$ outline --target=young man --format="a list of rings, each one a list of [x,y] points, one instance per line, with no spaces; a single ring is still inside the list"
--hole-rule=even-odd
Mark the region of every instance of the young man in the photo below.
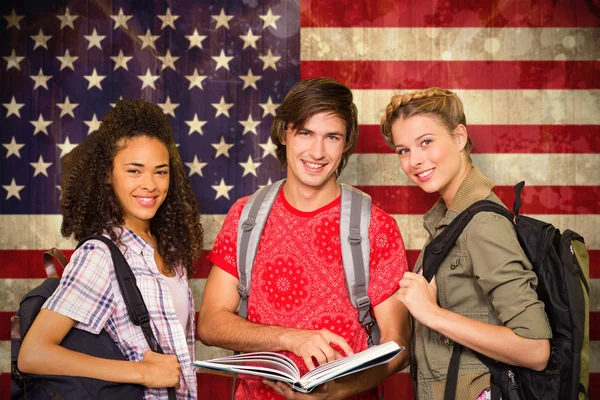
[[[336,181],[356,146],[358,137],[357,112],[349,89],[332,79],[317,78],[299,82],[288,92],[273,123],[271,137],[277,148],[278,158],[287,172],[287,180],[278,195],[267,219],[254,262],[248,305],[248,321],[236,315],[238,303],[237,238],[240,216],[248,197],[238,200],[229,211],[209,257],[214,264],[207,281],[198,324],[198,334],[203,343],[242,352],[261,351],[277,351],[289,356],[298,366],[302,375],[317,365],[367,349],[367,333],[358,320],[358,311],[351,304],[345,279],[340,244],[340,187]],[[407,266],[403,242],[395,220],[373,205],[369,227],[370,251],[370,276],[368,293],[381,333],[381,343],[393,340],[408,349],[410,338],[410,325],[406,308],[392,297]],[[377,399],[377,384],[407,365],[409,351],[405,351],[388,363],[320,386],[309,395],[292,391],[286,384],[254,380],[242,380],[236,399],[345,399]]]

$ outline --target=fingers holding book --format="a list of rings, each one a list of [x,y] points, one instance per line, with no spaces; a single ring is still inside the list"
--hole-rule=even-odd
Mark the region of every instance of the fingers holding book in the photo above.
[[[287,334],[285,340],[287,349],[298,356],[302,358],[310,371],[319,365],[342,358],[353,353],[352,349],[345,339],[325,329],[319,330],[294,330]],[[342,352],[338,351],[339,348]]]
[[[263,380],[264,384],[289,400],[316,400],[333,399],[340,398],[334,395],[335,389],[335,381],[330,381],[323,384],[314,389],[311,393],[302,393],[294,390],[289,384],[282,382],[278,382],[267,380]]]

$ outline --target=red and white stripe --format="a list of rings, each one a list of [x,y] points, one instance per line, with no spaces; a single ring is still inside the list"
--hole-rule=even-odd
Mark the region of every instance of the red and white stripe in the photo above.
[[[322,0],[301,0],[301,78],[329,75],[352,88],[358,106],[361,135],[357,149],[341,179],[370,193],[376,205],[395,216],[403,235],[411,264],[416,259],[424,240],[421,215],[435,202],[435,196],[425,194],[406,180],[394,154],[380,137],[378,124],[384,108],[393,94],[434,86],[456,90],[465,105],[469,133],[474,142],[473,159],[483,172],[497,183],[496,192],[509,207],[513,200],[512,185],[525,179],[523,213],[554,223],[557,227],[574,229],[584,236],[590,253],[590,344],[590,399],[600,395],[600,228],[600,80],[599,13],[589,9],[598,1],[539,0],[496,0],[485,2],[427,0],[390,2]],[[41,261],[42,249],[56,247],[70,251],[74,244],[59,236],[60,216],[18,216],[0,215],[0,226],[11,227],[11,234],[0,238],[0,291],[3,295],[0,312],[0,396],[9,385],[9,321],[21,296],[45,278]],[[200,398],[228,398],[231,387],[227,378],[199,374]],[[386,392],[396,398],[413,398],[408,374],[400,372],[386,381]],[[199,260],[192,282],[198,308],[210,265]],[[203,219],[207,250],[211,247],[224,215],[205,215]],[[206,348],[198,344],[198,358],[207,358],[223,353],[218,349]]]

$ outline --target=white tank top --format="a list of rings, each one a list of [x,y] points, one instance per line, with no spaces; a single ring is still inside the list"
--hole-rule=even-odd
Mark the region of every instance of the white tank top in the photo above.
[[[189,309],[188,284],[187,279],[183,276],[177,274],[173,277],[169,277],[162,275],[169,288],[176,314],[183,328],[185,333],[189,316]]]

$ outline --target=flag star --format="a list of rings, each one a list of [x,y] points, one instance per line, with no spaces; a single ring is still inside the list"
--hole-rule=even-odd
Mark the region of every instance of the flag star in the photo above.
[[[7,153],[6,158],[11,157],[9,156],[14,155],[21,159],[20,153],[20,149],[26,145],[22,144],[18,144],[16,141],[14,136],[13,136],[10,143],[6,144],[1,144],[8,150]]]
[[[212,106],[217,110],[216,113],[215,118],[219,116],[220,115],[226,115],[228,119],[230,115],[228,110],[235,104],[231,103],[225,103],[224,98],[223,96],[222,96],[219,103],[211,103]]]
[[[97,32],[96,28],[94,28],[92,34],[93,35],[84,35],[84,38],[89,41],[88,45],[87,50],[89,50],[93,47],[96,47],[102,50],[101,41],[107,36],[103,35],[98,35]]]
[[[190,169],[188,177],[195,175],[193,174],[197,174],[202,177],[203,176],[202,169],[203,168],[208,164],[206,163],[200,162],[199,163],[198,158],[195,154],[193,162],[187,162],[185,163]]]
[[[241,162],[239,163],[244,169],[244,171],[242,177],[246,176],[247,174],[251,174],[255,176],[256,177],[257,176],[256,169],[257,168],[262,164],[260,163],[254,163],[251,156],[249,156],[247,162],[245,163]]]
[[[31,35],[31,37],[35,42],[34,46],[34,50],[38,48],[39,47],[43,47],[47,49],[48,49],[47,42],[53,37],[49,35],[44,35],[43,30],[40,28],[38,35]]]
[[[61,22],[60,30],[67,26],[73,29],[74,30],[75,29],[74,25],[74,21],[80,16],[70,14],[69,9],[67,8],[64,15],[57,15],[57,17]]]
[[[213,189],[217,192],[215,199],[216,200],[221,197],[224,197],[229,200],[230,199],[229,195],[229,191],[235,187],[232,185],[226,185],[223,178],[222,178],[219,184],[220,185],[211,185]]]
[[[174,63],[181,57],[173,57],[170,52],[170,49],[167,49],[166,55],[163,57],[159,56],[157,57],[163,64],[161,68],[161,71],[167,68],[172,68],[170,69],[176,70]]]
[[[109,103],[112,108],[114,108],[116,105],[116,103]],[[122,100],[123,98],[121,95],[118,100]]]
[[[69,115],[74,118],[74,109],[80,104],[76,103],[71,103],[68,96],[67,96],[64,103],[57,103],[57,105],[61,110],[60,118],[68,114]]]
[[[229,70],[229,66],[228,63],[235,57],[231,56],[225,56],[224,50],[222,48],[219,56],[212,56],[213,60],[215,60],[217,64],[215,71],[222,67],[228,70]]]
[[[251,118],[253,117],[249,113],[248,120],[244,121],[239,121],[240,124],[244,126],[244,128],[243,135],[244,135],[248,132],[253,132],[251,133],[257,134],[256,128],[260,123],[260,121],[255,121]]]
[[[262,188],[268,185],[272,185],[272,181],[271,178],[269,178],[267,184],[265,185],[258,185],[259,188]]]
[[[251,87],[257,90],[256,82],[261,79],[261,75],[255,76],[252,72],[250,67],[247,75],[240,75],[239,78],[241,78],[244,82],[243,90],[249,87]]]
[[[118,29],[121,26],[127,30],[128,29],[128,25],[127,24],[128,20],[132,18],[132,15],[125,15],[122,8],[120,8],[119,13],[116,15],[111,15],[110,18],[112,18],[115,22],[114,30]]]
[[[276,116],[276,109],[281,105],[278,103],[273,103],[270,95],[266,103],[259,103],[259,107],[263,108],[263,118],[267,115],[269,114],[273,116]]]
[[[8,110],[6,115],[7,119],[10,115],[16,115],[19,119],[20,117],[20,112],[19,110],[26,104],[22,103],[17,103],[15,99],[15,96],[13,96],[10,103],[3,103],[2,105]]]
[[[159,37],[159,35],[151,35],[149,27],[145,35],[138,35],[138,39],[142,40],[142,45],[141,49],[143,49],[148,46],[156,50],[155,43],[154,43]]]
[[[247,47],[251,47],[255,49],[257,49],[257,48],[256,44],[257,40],[261,38],[261,35],[254,35],[251,29],[252,28],[248,28],[248,31],[246,35],[239,35],[240,38],[244,41],[243,50],[247,48]]]
[[[180,16],[178,15],[172,15],[170,9],[167,9],[166,14],[162,15],[157,15],[158,18],[161,19],[162,23],[161,30],[168,26],[174,29],[176,29],[174,23]]]
[[[118,68],[122,68],[126,70],[128,70],[127,62],[128,62],[134,57],[130,56],[125,56],[121,48],[118,55],[119,56],[113,56],[109,57],[115,62],[115,65],[113,71],[117,70]]]
[[[98,120],[96,115],[94,112],[92,119],[88,121],[84,121],[85,124],[89,127],[88,131],[88,135],[95,131],[100,127],[101,123],[102,122]]]
[[[68,136],[63,144],[57,144],[57,147],[59,147],[61,151],[60,158],[61,158],[71,152],[78,144],[70,143]]]
[[[224,155],[225,157],[230,158],[229,153],[229,149],[235,145],[231,144],[227,144],[224,139],[224,137],[221,137],[220,143],[216,144],[210,144],[216,149],[216,153],[215,158],[219,157],[220,155]]]
[[[141,79],[143,83],[141,90],[142,88],[142,90],[147,87],[150,87],[155,90],[155,86],[154,82],[159,79],[159,76],[155,76],[151,74],[149,69],[148,67],[146,74],[144,75],[138,75],[139,79]]]
[[[170,98],[170,96],[167,96],[167,99],[165,103],[158,103],[158,106],[161,107],[164,113],[170,115],[175,118],[176,117],[174,111],[180,105],[177,103],[171,103]]]
[[[191,49],[195,46],[200,47],[198,48],[203,49],[201,41],[202,42],[207,36],[203,35],[199,35],[197,30],[195,27],[193,34],[191,35],[186,35],[185,37],[190,41],[189,48],[190,49]]]
[[[87,80],[88,80],[88,90],[92,88],[92,87],[96,87],[102,90],[101,83],[106,77],[107,76],[102,76],[97,74],[96,68],[94,68],[92,74],[93,75],[88,75],[83,77]]]
[[[267,157],[265,156],[271,155],[277,158],[276,149],[277,151],[277,146],[273,143],[271,138],[269,137],[266,143],[264,144],[259,144],[259,145],[264,151],[262,158]]]
[[[276,22],[282,16],[272,14],[272,11],[270,7],[266,15],[262,15],[258,17],[264,21],[263,26],[263,30],[270,26],[271,26],[275,29],[277,29]]]
[[[33,134],[34,136],[39,132],[41,132],[47,135],[48,135],[47,127],[53,122],[51,120],[45,121],[42,114],[40,114],[38,120],[36,121],[30,121],[30,122],[35,128],[35,130]]]
[[[16,185],[16,182],[14,178],[13,178],[10,185],[3,185],[3,188],[7,191],[7,195],[6,200],[7,200],[14,196],[15,197],[20,200],[21,200],[20,194],[19,192],[26,186],[22,185]]]
[[[53,164],[49,162],[44,162],[42,155],[41,154],[37,163],[31,162],[30,165],[35,168],[34,172],[33,177],[37,176],[38,174],[42,174],[48,177],[47,169]]]
[[[208,122],[206,121],[200,121],[198,118],[197,114],[194,114],[194,116],[193,120],[189,121],[185,121],[185,122],[190,128],[188,136],[195,132],[197,132],[201,135],[203,135],[202,127]]]
[[[264,63],[263,67],[263,71],[270,67],[277,71],[277,69],[276,62],[281,58],[280,56],[274,57],[271,50],[269,48],[267,56],[259,56],[259,58]]]
[[[20,70],[20,66],[19,63],[26,57],[22,57],[16,56],[16,52],[13,48],[11,55],[9,56],[3,56],[4,60],[8,61],[7,62],[7,66],[6,69],[7,71],[12,68],[17,68],[15,69]]]
[[[26,16],[22,15],[17,15],[15,9],[13,8],[11,13],[12,14],[3,16],[8,22],[8,24],[6,28],[7,30],[14,26],[18,29],[20,29],[20,23],[19,25],[20,20],[24,18]]]
[[[68,49],[65,50],[65,55],[63,56],[56,56],[57,59],[61,62],[60,71],[61,71],[65,68],[71,68],[74,72],[74,67],[73,63],[80,57],[76,56],[71,56]]]
[[[211,16],[216,22],[217,23],[215,29],[217,29],[222,26],[226,28],[227,29],[229,29],[229,21],[234,17],[231,15],[226,15],[224,11],[224,8],[222,8],[220,14],[217,16],[213,15]]]
[[[185,76],[190,82],[188,91],[189,89],[190,91],[193,87],[197,87],[203,90],[202,82],[207,78],[207,76],[198,74],[197,68],[195,68],[193,74],[191,75]]]
[[[43,70],[41,67],[37,75],[31,76],[30,77],[35,83],[33,89],[34,90],[41,86],[45,88],[46,89],[48,89],[47,82],[53,77],[50,75],[47,76],[43,74]]]

